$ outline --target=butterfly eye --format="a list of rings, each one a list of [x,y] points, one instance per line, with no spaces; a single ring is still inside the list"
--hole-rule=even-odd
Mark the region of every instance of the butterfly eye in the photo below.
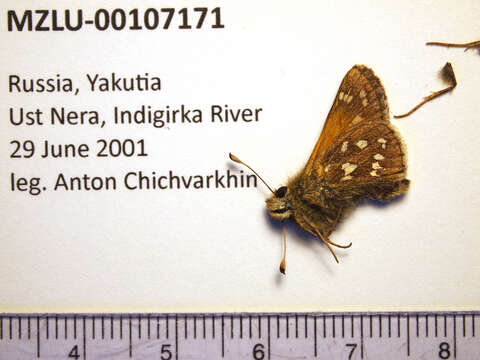
[[[275,197],[280,198],[282,198],[286,195],[287,191],[287,187],[285,186],[283,186],[281,187],[275,191]]]

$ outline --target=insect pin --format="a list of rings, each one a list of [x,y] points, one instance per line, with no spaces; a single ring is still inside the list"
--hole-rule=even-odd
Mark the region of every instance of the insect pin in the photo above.
[[[406,177],[406,151],[399,133],[392,126],[389,119],[389,110],[385,91],[380,81],[371,69],[363,65],[355,65],[346,74],[340,86],[319,138],[305,167],[285,185],[273,190],[251,167],[230,153],[231,160],[246,166],[258,176],[272,192],[272,196],[266,200],[267,209],[272,218],[279,221],[292,220],[305,230],[322,240],[338,264],[338,259],[332,247],[347,248],[352,244],[341,245],[331,241],[329,237],[342,215],[362,200],[373,200],[388,201],[408,191],[410,181]],[[279,271],[285,274],[286,266],[286,244],[285,227],[283,227],[284,237],[284,249]]]

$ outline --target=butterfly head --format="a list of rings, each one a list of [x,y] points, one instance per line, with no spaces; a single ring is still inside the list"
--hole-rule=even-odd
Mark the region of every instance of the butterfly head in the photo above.
[[[289,190],[287,186],[282,186],[275,191],[273,196],[266,200],[266,205],[269,212],[272,217],[276,220],[282,221],[291,217],[293,208],[292,208],[290,200],[290,195]]]

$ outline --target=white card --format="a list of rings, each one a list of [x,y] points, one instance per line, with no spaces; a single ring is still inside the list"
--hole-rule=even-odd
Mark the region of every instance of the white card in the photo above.
[[[478,160],[480,59],[477,51],[424,46],[427,41],[465,42],[478,40],[480,8],[457,2],[453,18],[451,2],[389,2],[332,2],[225,1],[141,3],[120,0],[109,6],[96,2],[8,1],[2,3],[0,75],[0,127],[0,217],[0,311],[251,311],[480,309],[479,189],[480,164]],[[326,247],[295,224],[287,223],[287,275],[278,272],[282,249],[282,224],[271,220],[264,205],[270,191],[245,168],[229,160],[228,152],[234,153],[260,173],[276,189],[303,168],[315,144],[344,74],[355,64],[369,65],[384,83],[392,115],[405,112],[431,93],[447,86],[437,75],[447,60],[452,63],[459,84],[454,91],[427,104],[405,120],[392,120],[407,145],[410,186],[409,194],[387,205],[362,204],[331,234],[331,241],[354,244],[350,249],[337,251],[341,263],[337,265]]]

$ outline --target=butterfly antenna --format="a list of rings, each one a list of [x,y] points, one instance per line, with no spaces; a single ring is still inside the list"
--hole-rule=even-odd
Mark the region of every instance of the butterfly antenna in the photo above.
[[[269,185],[261,178],[259,174],[248,165],[242,161],[237,157],[231,153],[229,153],[229,156],[232,161],[236,162],[245,166],[251,170],[267,187],[273,194],[275,193]]]
[[[285,225],[282,221],[283,227],[284,242],[283,247],[283,257],[279,267],[280,272],[285,275],[286,271],[286,234]]]
[[[403,118],[408,116],[414,112],[422,106],[435,98],[453,90],[457,86],[457,82],[455,74],[451,63],[447,62],[440,72],[444,80],[450,84],[448,87],[438,91],[436,91],[431,94],[427,96],[418,104],[408,112],[400,115],[394,115],[394,118]]]
[[[465,48],[465,52],[466,51],[469,49],[480,46],[480,41],[472,41],[474,42],[464,43],[455,43],[435,42],[427,42],[426,45],[434,46],[453,47],[461,48]]]

